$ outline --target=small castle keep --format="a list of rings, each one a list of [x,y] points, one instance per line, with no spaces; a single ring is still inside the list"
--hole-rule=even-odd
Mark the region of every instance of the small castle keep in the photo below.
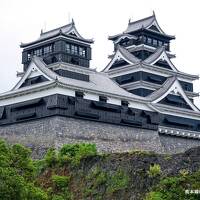
[[[188,74],[181,71],[175,67],[172,61],[175,56],[170,50],[170,41],[176,38],[164,32],[158,24],[155,14],[151,16],[134,22],[129,21],[127,29],[122,33],[109,37],[114,46],[114,51],[107,66],[100,72],[90,68],[91,52],[91,46],[93,40],[85,38],[79,34],[73,21],[69,24],[40,34],[38,39],[28,43],[21,43],[23,71],[17,74],[19,80],[12,90],[0,95],[0,137],[4,138],[11,142],[19,142],[36,149],[42,151],[50,146],[58,147],[65,143],[84,142],[95,143],[100,151],[112,152],[127,151],[136,149],[153,151],[161,153],[174,153],[181,152],[189,148],[200,145],[200,111],[194,104],[194,97],[198,97],[198,93],[193,91],[193,81],[200,78],[196,75]]]

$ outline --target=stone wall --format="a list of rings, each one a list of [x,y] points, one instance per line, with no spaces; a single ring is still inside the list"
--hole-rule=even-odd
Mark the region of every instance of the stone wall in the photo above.
[[[185,138],[174,136],[164,135],[160,135],[160,139],[162,147],[164,148],[164,152],[169,153],[178,153],[183,152],[188,149],[195,147],[200,146],[200,140],[190,138]]]
[[[159,135],[157,131],[143,129],[124,126],[114,125],[110,124],[84,120],[71,118],[61,117],[51,117],[47,118],[9,125],[3,126],[0,127],[0,137],[5,139],[11,143],[20,143],[26,145],[34,150],[34,157],[41,157],[45,153],[47,148],[54,146],[58,148],[66,143],[74,143],[78,142],[95,143],[97,147],[100,152],[118,152],[136,150],[142,150],[153,151],[159,153],[163,153],[165,152],[170,153],[174,153],[181,152],[185,150],[194,146],[200,145],[200,141],[198,140],[185,139],[181,138],[176,138],[168,136]]]

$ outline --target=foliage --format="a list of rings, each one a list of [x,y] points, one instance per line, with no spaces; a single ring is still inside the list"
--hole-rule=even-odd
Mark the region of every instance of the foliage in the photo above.
[[[97,155],[97,151],[96,146],[95,144],[88,144],[82,143],[80,144],[69,144],[63,145],[63,146],[60,151],[58,157],[59,155],[59,161],[61,162],[61,166],[62,165],[66,163],[70,163],[74,165],[74,166],[78,166],[80,163],[81,159],[91,156],[93,156]]]
[[[41,188],[37,187],[32,183],[28,183],[30,184],[27,184],[26,191],[27,189],[27,197],[24,199],[31,200],[47,200],[48,198],[48,197],[47,193],[42,190]]]
[[[97,189],[98,191],[99,186],[104,185],[102,184],[106,185],[108,178],[107,172],[106,174],[100,167],[96,167],[86,176],[86,180],[88,183],[88,188],[87,186],[84,190],[84,195],[85,197],[90,196],[95,196],[95,199],[96,197],[97,199],[96,194],[98,194],[98,193]]]
[[[117,168],[108,160],[108,156],[97,157],[94,159],[84,159],[98,154],[95,145],[89,144],[72,144],[64,145],[60,152],[50,148],[43,160],[31,160],[31,151],[23,146],[18,144],[14,145],[9,145],[0,139],[0,200],[61,200],[84,199],[94,199],[98,200],[102,199],[120,199],[122,195],[126,196],[127,191],[130,193],[129,189],[136,188],[138,180],[142,179],[138,168],[133,172],[134,178],[130,179],[127,173],[127,168],[120,168],[115,171],[112,170]],[[161,168],[159,164],[155,164],[150,166],[147,172],[142,168],[139,169],[145,173],[145,177],[144,182],[138,182],[140,189],[144,187],[144,183],[149,186],[144,189],[148,189],[154,184],[158,182],[146,196],[145,200],[169,200],[173,199],[180,200],[194,200],[200,198],[195,194],[186,194],[185,190],[199,190],[200,186],[200,171],[193,173],[188,171],[193,169],[186,165],[186,169],[181,169],[177,175],[178,176],[164,177],[165,171],[161,174]],[[120,159],[121,163],[121,156],[115,155],[113,158],[110,154],[110,158]],[[142,153],[137,151],[136,155],[145,155]],[[123,199],[127,199],[131,196],[128,196]],[[141,195],[145,195],[140,190]],[[128,168],[128,171],[133,169]],[[83,161],[81,165],[79,163]]]
[[[11,199],[20,200],[67,200],[72,198],[69,188],[70,176],[65,176],[50,174],[50,179],[47,183],[47,188],[43,180],[38,179],[41,173],[45,173],[48,168],[52,169],[52,173],[57,167],[61,166],[62,167],[67,161],[74,166],[78,166],[81,160],[89,156],[93,156],[97,154],[96,146],[92,144],[72,144],[64,145],[62,149],[58,152],[52,148],[49,149],[44,159],[42,160],[32,160],[30,156],[31,156],[31,150],[19,144],[9,145],[2,140],[0,140],[0,199],[3,200],[13,200]],[[97,184],[100,184],[102,176],[100,175],[97,180]]]
[[[116,173],[110,176],[109,179],[107,190],[108,193],[113,193],[120,190],[125,189],[126,189],[128,185],[129,179],[128,175],[121,169],[118,169]]]
[[[55,166],[58,162],[58,155],[55,149],[54,148],[50,148],[47,152],[44,159],[45,159],[45,161],[47,165],[47,166],[51,167]]]
[[[30,150],[18,144],[11,146],[10,146],[4,142],[5,141],[0,140],[0,153],[1,157],[0,166],[0,199],[3,200],[13,200],[11,199],[20,200],[25,200],[29,199],[30,200],[47,200],[47,194],[39,188],[35,186],[32,182],[36,175],[35,173],[36,171],[31,158],[30,157]]]
[[[169,200],[173,199],[180,200],[194,200],[198,199],[198,195],[200,194],[188,194],[187,195],[186,190],[199,190],[200,186],[200,171],[199,171],[189,175],[190,174],[186,175],[186,173],[184,176],[180,175],[172,177],[168,177],[164,179],[162,179],[159,183],[154,189],[154,190],[150,192],[147,196],[145,200],[158,200],[156,199],[163,200]]]
[[[17,173],[14,169],[5,167],[0,167],[0,199],[3,200],[13,199],[20,200],[24,198],[26,192],[25,189],[25,185],[26,185],[25,181],[23,177],[17,174]]]
[[[35,174],[35,170],[36,170],[33,164],[33,162],[30,156],[31,154],[31,153],[30,149],[26,148],[23,146],[19,144],[15,144],[17,145],[13,145],[11,149],[11,161],[10,166],[14,167],[18,172],[19,174],[28,179],[34,178]]]
[[[54,195],[52,198],[52,200],[66,200],[60,195]]]
[[[119,169],[115,172],[110,173],[106,171],[105,171],[99,167],[96,167],[92,169],[86,178],[88,185],[89,186],[84,189],[84,197],[90,197],[93,199],[103,199],[106,197],[109,199],[112,194],[119,191],[126,189],[128,187],[129,179],[129,178],[125,172],[121,169]],[[99,190],[105,191],[103,193],[99,193]]]
[[[145,200],[162,200],[163,198],[162,197],[162,193],[158,192],[149,192],[147,195]]]
[[[155,177],[159,175],[160,175],[161,171],[161,168],[159,164],[153,164],[155,165],[150,165],[150,167],[147,173],[148,173],[149,177]]]
[[[69,182],[70,178],[70,177],[65,176],[53,175],[52,178],[52,180],[54,184],[57,189],[58,190],[62,190],[68,187]]]

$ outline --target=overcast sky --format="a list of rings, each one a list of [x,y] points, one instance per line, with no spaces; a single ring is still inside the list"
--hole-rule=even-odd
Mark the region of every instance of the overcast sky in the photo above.
[[[80,34],[86,38],[92,38],[96,41],[92,46],[92,59],[91,66],[100,70],[105,67],[108,62],[107,56],[112,53],[113,49],[112,42],[107,40],[108,36],[120,33],[126,29],[129,18],[132,21],[152,15],[154,9],[158,22],[163,30],[168,34],[176,36],[176,40],[171,41],[171,51],[176,54],[176,58],[172,60],[179,70],[187,73],[200,74],[199,52],[200,40],[200,25],[199,21],[200,17],[200,0],[169,0],[165,1],[157,0],[125,0],[121,1],[115,0],[35,0],[0,0],[0,66],[1,70],[0,77],[0,92],[6,91],[12,88],[18,80],[16,77],[16,71],[22,71],[21,58],[21,50],[19,46],[21,42],[29,42],[38,38],[42,28],[46,31],[66,24],[70,22],[71,18],[74,18],[75,24]],[[196,92],[200,92],[200,82],[197,81],[194,88]]]

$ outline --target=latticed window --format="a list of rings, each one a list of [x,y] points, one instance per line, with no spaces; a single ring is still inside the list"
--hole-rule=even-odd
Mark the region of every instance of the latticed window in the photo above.
[[[65,49],[67,53],[71,53],[70,44],[68,43],[65,44]]]
[[[42,53],[42,48],[38,49],[35,49],[34,51],[34,55],[41,56],[43,52]]]
[[[145,36],[143,37],[144,43],[147,43],[147,37]]]
[[[155,39],[153,39],[153,45],[156,46],[157,46],[157,40]]]
[[[79,47],[79,55],[82,57],[86,57],[86,51],[84,47]]]
[[[152,44],[152,39],[151,38],[147,38],[147,42],[148,44]]]
[[[53,51],[52,46],[53,45],[48,45],[50,46],[45,46],[44,49],[44,55],[47,54],[51,53]]]
[[[78,47],[75,45],[71,45],[71,54],[79,55],[78,54]]]
[[[163,44],[162,41],[158,41],[158,45],[160,48]]]

